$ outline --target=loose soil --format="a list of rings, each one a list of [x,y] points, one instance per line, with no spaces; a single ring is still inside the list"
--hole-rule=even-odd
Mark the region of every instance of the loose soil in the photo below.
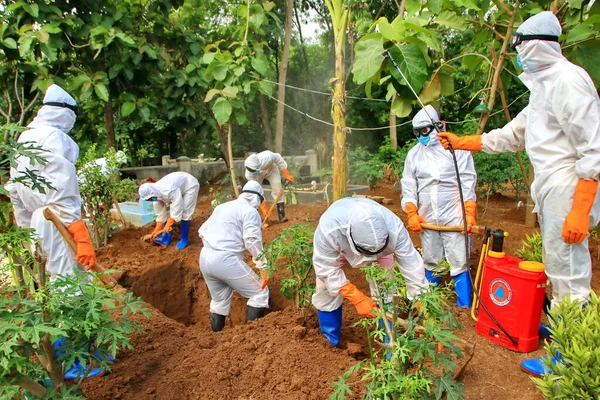
[[[341,374],[365,356],[359,347],[366,348],[365,332],[361,327],[351,327],[359,318],[353,307],[345,301],[343,339],[339,348],[331,348],[320,333],[315,311],[297,312],[279,291],[281,277],[277,272],[268,284],[271,289],[270,312],[262,319],[244,325],[246,300],[235,294],[231,315],[224,330],[218,333],[210,331],[209,312],[210,297],[199,270],[198,259],[202,245],[196,231],[211,213],[208,187],[203,187],[192,223],[190,246],[183,251],[177,251],[173,245],[165,249],[140,242],[140,238],[152,230],[151,226],[116,233],[107,247],[99,251],[98,260],[106,268],[119,270],[119,282],[144,300],[154,315],[151,319],[139,318],[147,333],[132,336],[133,350],[121,352],[111,374],[86,381],[82,387],[88,399],[325,399],[332,393],[331,385]],[[461,377],[469,399],[542,399],[531,379],[518,368],[522,360],[544,354],[542,349],[530,354],[515,353],[493,344],[475,334],[475,324],[466,310],[454,309],[463,326],[457,335],[476,343],[475,356]],[[537,229],[524,227],[525,209],[517,207],[517,201],[508,197],[496,196],[479,202],[478,224],[507,230],[511,234],[505,242],[505,252],[515,254],[526,234],[533,234]],[[287,223],[272,223],[264,232],[264,242],[269,243],[283,229],[298,223],[309,223],[315,226],[327,206],[323,202],[309,205],[286,205]],[[399,202],[400,192],[389,185],[382,185],[366,193],[394,199],[395,203],[387,206],[406,222],[405,214],[401,211]],[[593,289],[600,290],[599,255],[600,245],[594,239],[591,246],[594,266]],[[362,289],[368,291],[368,286],[361,271],[348,269],[348,278]],[[476,238],[471,265],[477,264],[482,239]],[[360,398],[360,384],[355,384],[355,394],[348,399]],[[416,247],[421,246],[418,235],[410,233]],[[173,238],[178,241],[179,232],[175,231]]]

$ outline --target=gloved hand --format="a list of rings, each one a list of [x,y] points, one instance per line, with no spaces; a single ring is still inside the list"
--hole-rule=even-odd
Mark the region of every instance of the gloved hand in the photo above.
[[[78,263],[85,266],[86,272],[92,269],[96,262],[95,252],[92,244],[89,232],[85,224],[82,220],[78,220],[67,227],[67,229],[71,234],[77,244],[76,259]]]
[[[291,175],[290,175],[288,170],[286,169],[285,169],[281,171],[283,175],[285,178],[286,179],[291,182],[294,182],[295,178]]]
[[[260,289],[263,290],[267,285],[269,280],[268,279],[268,271],[265,269],[264,268],[261,272],[261,279],[262,281]]]
[[[267,204],[264,202],[263,201],[259,207],[260,212],[265,220],[268,219],[269,219],[270,215],[268,212]]]
[[[449,149],[449,141],[455,150],[480,151],[482,150],[482,135],[473,135],[460,137],[452,133],[448,132],[439,132],[438,137],[443,147],[447,150]]]
[[[158,231],[153,232],[152,237],[152,238],[156,238],[161,235],[159,234],[165,233],[169,233],[172,231],[172,227],[175,223],[176,221],[170,217],[169,217],[166,223],[163,228]]]
[[[593,180],[586,180],[580,179],[575,189],[574,197],[571,210],[567,216],[563,225],[562,236],[566,244],[582,243],[588,234],[590,214],[596,195],[598,188],[598,182]]]
[[[408,225],[410,230],[414,232],[422,232],[423,230],[420,224],[426,222],[418,213],[417,206],[412,203],[407,203],[405,207],[408,217]]]
[[[475,201],[466,201],[465,204],[466,219],[467,225],[467,232],[471,235],[472,235],[471,230],[472,227],[476,225],[476,218],[475,220],[476,212],[476,208],[477,206]]]
[[[152,233],[151,234],[152,237],[156,237],[154,235],[161,231],[162,231],[164,222],[159,222],[157,221],[154,229]]]
[[[359,315],[363,317],[372,318],[376,316],[375,309],[376,311],[376,303],[372,298],[367,296],[363,293],[352,283],[348,282],[341,288],[339,292],[343,297],[351,302],[355,307]]]

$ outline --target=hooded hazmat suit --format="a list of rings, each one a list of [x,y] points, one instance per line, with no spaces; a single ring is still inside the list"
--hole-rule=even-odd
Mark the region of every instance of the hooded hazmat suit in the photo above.
[[[195,209],[199,190],[199,183],[197,179],[191,175],[185,172],[174,172],[167,175],[155,183],[145,183],[140,186],[139,190],[139,194],[141,198],[147,201],[154,199],[154,209],[156,213],[156,226],[152,236],[156,236],[163,232],[160,238],[155,239],[155,242],[164,246],[169,246],[172,233],[171,228],[173,224],[181,221],[181,239],[177,246],[178,251],[184,248],[189,244],[188,235],[192,216]]]
[[[346,277],[343,268],[346,264],[353,268],[360,268],[376,261],[382,268],[393,269],[394,257],[398,263],[400,270],[406,281],[408,298],[412,299],[429,287],[425,277],[423,261],[413,245],[401,220],[389,210],[370,199],[358,198],[343,198],[332,204],[321,217],[314,236],[314,246],[313,263],[317,279],[316,284],[316,291],[312,298],[312,302],[319,312],[321,329],[332,345],[339,343],[341,327],[341,308],[344,297],[348,298],[356,307],[359,313],[369,310],[360,310],[361,304],[370,302],[361,297],[362,293],[355,288],[350,292],[347,285],[353,286]],[[372,253],[379,252],[369,256],[365,252]]]
[[[81,261],[90,268],[95,264],[95,257],[89,234],[81,218],[81,201],[75,167],[79,152],[78,146],[67,134],[73,127],[76,120],[76,113],[69,106],[76,109],[76,102],[70,95],[57,85],[52,85],[47,89],[42,105],[33,121],[28,125],[28,129],[20,135],[18,142],[42,148],[38,155],[46,159],[46,165],[34,161],[32,165],[30,158],[21,156],[17,160],[17,166],[10,171],[11,181],[24,176],[28,170],[45,180],[53,188],[46,188],[44,193],[30,188],[27,182],[15,182],[7,185],[11,199],[17,224],[22,228],[32,228],[39,239],[42,252],[46,259],[46,267],[53,281],[58,275],[72,274],[76,268],[82,270]],[[53,224],[44,218],[43,211],[47,206],[67,227],[78,244],[77,255],[72,251]],[[48,103],[63,104],[66,106],[44,105]]]
[[[541,226],[546,273],[552,284],[553,305],[569,294],[572,300],[583,302],[589,298],[591,279],[591,261],[587,238],[580,244],[566,244],[561,235],[564,222],[572,208],[575,190],[579,180],[597,180],[600,172],[600,101],[594,85],[586,71],[568,61],[562,54],[558,43],[539,40],[525,41],[517,47],[524,71],[519,77],[530,91],[529,104],[515,119],[500,129],[493,130],[481,137],[483,151],[492,154],[510,151],[515,152],[525,148],[534,169],[534,180],[531,186],[531,193]],[[525,21],[518,29],[518,33],[560,36],[562,31],[559,22],[551,12],[543,12]],[[598,224],[600,217],[600,193],[596,193],[589,219],[589,229]]]
[[[258,182],[249,181],[244,187],[238,198],[217,206],[207,221],[202,225],[198,231],[204,245],[200,254],[200,268],[205,281],[211,294],[210,313],[221,317],[224,325],[224,316],[229,315],[233,293],[234,289],[243,297],[248,298],[247,307],[263,310],[268,307],[269,295],[268,287],[261,288],[261,280],[257,275],[245,262],[245,254],[249,251],[257,268],[262,270],[266,265],[266,259],[259,257],[263,250],[261,224],[261,219],[257,210],[262,201],[264,191]]]
[[[412,205],[418,206],[418,215],[427,223],[444,226],[463,226],[463,219],[460,195],[452,155],[443,148],[438,139],[438,132],[435,127],[429,135],[429,143],[425,145],[419,143],[410,150],[406,159],[401,182],[402,192],[401,204],[404,211]],[[468,270],[465,249],[465,236],[459,232],[441,232],[430,230],[415,229],[421,233],[422,254],[426,269],[431,272],[436,270],[440,261],[444,258],[450,265],[450,276],[455,277]],[[476,202],[475,186],[477,178],[471,153],[467,151],[455,151],[456,157],[461,175],[461,185],[465,203]],[[432,125],[432,121],[439,122],[438,114],[432,106],[428,105],[425,110],[419,111],[413,119],[412,124],[414,128]],[[470,289],[466,288],[461,305],[470,306]],[[441,279],[436,277],[431,280]]]

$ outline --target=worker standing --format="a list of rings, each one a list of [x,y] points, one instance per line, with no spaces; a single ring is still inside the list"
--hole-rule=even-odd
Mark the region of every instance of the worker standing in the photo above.
[[[224,328],[226,318],[229,314],[234,290],[247,299],[246,322],[263,317],[269,301],[269,292],[265,258],[261,256],[263,249],[260,215],[257,210],[264,199],[264,192],[260,184],[250,180],[243,188],[238,198],[217,206],[210,217],[198,230],[204,246],[200,254],[200,268],[212,298],[210,305],[211,327],[215,333]],[[245,262],[246,250],[250,253],[257,269],[262,270],[260,279]]]
[[[252,154],[246,159],[244,163],[246,171],[245,176],[248,181],[252,180],[262,184],[263,180],[267,179],[271,187],[271,193],[273,200],[278,201],[277,207],[279,220],[286,223],[285,210],[285,200],[282,196],[279,200],[276,199],[281,190],[281,174],[287,181],[294,182],[295,178],[289,173],[287,163],[280,154],[266,150],[257,154]],[[269,217],[267,207],[265,203],[262,203],[260,211],[267,220]]]
[[[370,199],[360,198],[343,198],[332,204],[321,217],[314,236],[314,247],[313,262],[316,275],[316,291],[312,298],[312,304],[317,308],[320,327],[322,332],[332,346],[339,345],[341,337],[343,298],[349,300],[355,307],[359,315],[365,317],[375,317],[376,304],[374,300],[360,291],[356,286],[347,279],[343,269],[345,265],[355,268],[365,267],[376,262],[382,268],[392,270],[394,266],[394,256],[406,281],[408,299],[413,299],[422,292],[428,290],[428,283],[425,277],[423,260],[414,247],[402,222],[394,213]],[[387,301],[391,302],[391,294]],[[371,287],[372,293],[375,288]]]
[[[600,171],[600,101],[594,85],[586,71],[570,62],[562,55],[558,40],[562,32],[560,23],[552,12],[542,12],[526,20],[517,30],[512,43],[518,54],[517,62],[522,65],[524,71],[519,77],[530,91],[529,105],[513,120],[502,128],[493,130],[486,134],[462,137],[447,133],[440,134],[444,147],[448,148],[448,141],[456,149],[487,152],[491,154],[526,149],[534,170],[534,180],[531,186],[531,193],[540,222],[546,273],[552,285],[552,307],[569,295],[571,300],[584,304],[588,301],[591,288],[591,259],[588,247],[587,231],[598,224],[600,217],[600,203],[598,199],[598,178]],[[522,362],[521,367],[526,372],[537,376],[550,371],[544,366],[543,357]]]
[[[187,247],[189,243],[189,234],[191,219],[195,209],[197,201],[199,189],[199,184],[197,179],[191,175],[185,172],[174,172],[167,175],[155,183],[145,183],[140,186],[139,191],[139,195],[143,200],[154,202],[154,209],[157,215],[155,228],[152,234],[153,242],[165,247],[169,246],[172,238],[172,228],[174,224],[181,221],[181,236],[180,240],[176,246],[176,250],[181,250]]]
[[[435,285],[441,283],[441,277],[437,272],[441,260],[445,258],[450,265],[450,274],[455,284],[458,306],[470,308],[472,300],[472,284],[469,276],[467,256],[465,252],[465,236],[460,232],[444,232],[422,229],[421,223],[428,223],[443,226],[463,226],[463,218],[461,200],[452,156],[441,145],[438,138],[438,130],[443,126],[435,109],[428,104],[424,109],[418,112],[412,120],[413,131],[419,143],[408,152],[401,181],[402,195],[401,206],[408,216],[408,226],[411,231],[420,233],[422,252],[427,280]],[[457,151],[456,156],[461,174],[461,182],[468,229],[475,225],[476,203],[475,187],[477,178],[471,153],[467,151]]]
[[[85,224],[81,218],[81,201],[75,167],[79,154],[79,147],[68,135],[75,123],[78,112],[77,103],[68,93],[54,83],[47,90],[43,99],[42,105],[34,119],[20,136],[18,142],[43,149],[37,154],[46,161],[42,163],[25,156],[18,156],[16,168],[11,168],[10,175],[12,183],[7,184],[17,225],[24,229],[32,229],[39,240],[41,252],[46,262],[45,266],[52,282],[60,276],[72,275],[77,271],[90,270],[95,264],[96,258],[90,235]],[[45,208],[49,208],[67,228],[78,246],[75,254],[52,222],[45,219],[43,212]],[[86,375],[88,367],[77,358],[74,365],[65,371],[65,379],[77,379]],[[48,183],[43,192],[32,188],[28,179],[21,181],[25,177],[32,174],[43,179]],[[87,374],[88,378],[105,373],[104,369],[94,368]],[[63,338],[53,343],[59,353],[66,338]]]

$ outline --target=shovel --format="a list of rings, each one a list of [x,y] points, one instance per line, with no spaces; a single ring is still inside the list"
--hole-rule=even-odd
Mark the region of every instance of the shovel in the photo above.
[[[52,222],[72,250],[76,253],[77,251],[77,244],[66,227],[58,217],[47,207],[43,212],[44,217],[48,220]],[[119,285],[113,277],[105,274],[106,270],[99,264],[95,263],[91,270],[100,274],[98,277],[101,282],[119,292],[124,292],[127,290]]]
[[[433,224],[425,223],[420,223],[421,227],[424,229],[442,232],[464,232],[464,226],[442,226]],[[481,226],[477,226],[473,225],[469,232],[477,234],[485,234],[485,227]]]
[[[269,226],[268,221],[268,216],[270,216],[275,207],[284,194],[285,193],[285,189],[289,183],[290,182],[286,180],[286,181],[282,187],[276,198],[270,207],[268,211],[267,216],[266,215],[262,226],[263,230]]]

